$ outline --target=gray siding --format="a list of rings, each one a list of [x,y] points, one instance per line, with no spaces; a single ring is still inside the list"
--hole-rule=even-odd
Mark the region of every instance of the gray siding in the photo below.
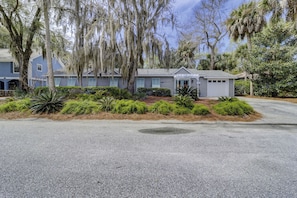
[[[230,79],[229,82],[229,97],[234,97],[234,93],[235,95],[234,90],[235,92],[234,87],[234,79]]]
[[[207,79],[203,78],[198,79],[200,80],[200,84],[199,95],[201,97],[207,97]]]

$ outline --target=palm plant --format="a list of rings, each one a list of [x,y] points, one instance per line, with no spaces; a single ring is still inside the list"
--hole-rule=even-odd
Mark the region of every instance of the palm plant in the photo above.
[[[248,49],[251,50],[252,46],[251,39],[253,35],[254,34],[260,32],[265,25],[266,23],[263,12],[261,12],[258,8],[257,10],[257,6],[255,2],[249,2],[251,3],[241,5],[238,9],[233,11],[230,16],[227,20],[226,23],[229,33],[230,37],[235,41],[239,39],[243,40],[245,38],[247,39]]]
[[[32,99],[32,104],[30,108],[34,113],[39,113],[41,114],[46,113],[46,114],[59,112],[62,109],[64,101],[62,97],[53,92],[46,92],[48,93],[43,93],[39,95]]]

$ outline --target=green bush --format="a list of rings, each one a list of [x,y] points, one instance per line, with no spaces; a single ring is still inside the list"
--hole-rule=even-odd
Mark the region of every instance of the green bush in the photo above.
[[[15,112],[24,112],[29,110],[31,103],[29,98],[25,98],[25,99],[9,101],[0,105],[0,113]]]
[[[238,96],[249,95],[250,93],[250,83],[249,81],[241,80],[236,80],[235,83],[234,87],[235,91],[235,95]]]
[[[83,101],[84,100],[94,101],[98,101],[107,95],[105,90],[99,90],[97,91],[92,93],[88,93],[78,94],[76,98]]]
[[[184,87],[177,89],[177,91],[178,95],[185,96],[189,96],[193,99],[196,100],[198,99],[197,88],[191,87]]]
[[[179,96],[175,96],[174,99],[176,105],[190,109],[192,109],[194,105],[194,101],[191,96],[186,95],[182,96],[184,95],[177,95]]]
[[[147,107],[146,103],[138,101],[130,100],[117,100],[115,105],[114,106],[112,111],[113,113],[126,114],[131,114],[135,113],[140,114],[144,114],[148,111],[148,107]]]
[[[34,97],[31,101],[32,105],[31,103],[30,109],[35,113],[45,113],[49,114],[50,113],[54,113],[58,112],[62,109],[64,101],[62,96],[60,96],[56,93],[50,92],[46,92],[48,93],[41,93],[41,94]]]
[[[101,109],[107,112],[112,110],[115,104],[115,99],[112,97],[104,97],[98,101],[100,109]]]
[[[233,116],[237,115],[241,116],[250,114],[254,112],[253,108],[250,105],[243,101],[236,101],[232,102],[226,101],[225,102],[221,102],[215,105],[214,108],[215,112],[221,115],[228,115]]]
[[[154,96],[165,97],[169,97],[171,96],[171,92],[170,89],[166,88],[138,88],[137,91],[138,93],[142,93],[148,96]]]
[[[61,111],[62,114],[73,114],[77,115],[88,114],[94,114],[100,112],[100,108],[98,104],[97,103],[93,101],[87,101],[89,100],[82,101],[70,100],[66,102],[62,110]]]
[[[159,100],[161,101],[156,102],[152,105],[149,107],[149,111],[153,113],[158,113],[164,115],[168,115],[172,112],[174,108],[173,104],[170,103],[165,101]]]
[[[191,110],[190,109],[183,106],[175,105],[174,110],[173,108],[173,113],[176,115],[184,115],[192,113],[191,112]]]
[[[208,108],[208,107],[202,104],[195,104],[192,110],[192,114],[197,115],[206,115],[210,113],[210,112]]]
[[[240,99],[233,97],[221,96],[223,97],[219,97],[218,100],[222,102],[227,101],[232,102],[237,101]]]

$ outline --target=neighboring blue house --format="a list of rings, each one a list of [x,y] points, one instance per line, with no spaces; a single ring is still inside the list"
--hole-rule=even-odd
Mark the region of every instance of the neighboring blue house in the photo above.
[[[15,90],[19,83],[19,68],[11,54],[8,49],[0,49],[0,90]],[[46,59],[44,59],[41,55],[37,53],[33,53],[29,62],[28,73],[28,85],[33,88],[36,87],[43,86],[47,86],[47,78],[46,76],[48,72],[48,69]],[[54,58],[52,60],[54,72],[56,70],[62,69],[64,67],[62,63],[58,60]]]

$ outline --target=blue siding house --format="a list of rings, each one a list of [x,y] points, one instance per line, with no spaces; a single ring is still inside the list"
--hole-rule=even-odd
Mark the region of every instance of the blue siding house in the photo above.
[[[18,87],[19,81],[19,68],[11,54],[8,49],[0,49],[0,90],[8,91],[9,90],[14,90]],[[46,76],[48,72],[48,69],[46,59],[42,57],[43,56],[37,53],[33,53],[29,62],[28,75],[28,83],[31,88],[42,86],[47,86],[47,78]],[[54,71],[57,70],[61,69],[64,67],[62,63],[57,59],[53,58],[53,67]]]

